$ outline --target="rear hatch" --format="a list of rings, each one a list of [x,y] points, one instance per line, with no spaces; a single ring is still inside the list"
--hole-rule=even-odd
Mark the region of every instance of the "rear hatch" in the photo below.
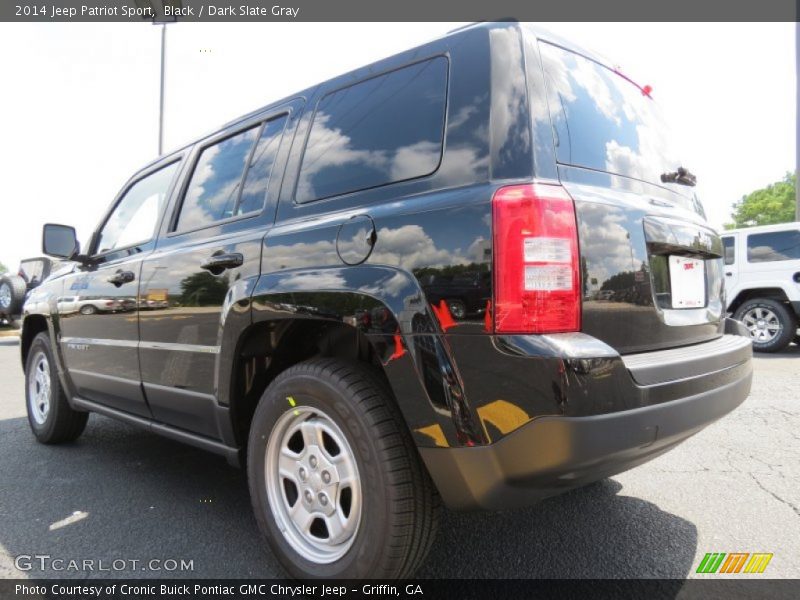
[[[721,334],[723,311],[722,245],[718,236],[708,226],[693,187],[663,182],[661,174],[676,173],[681,164],[671,148],[669,133],[648,88],[639,87],[617,71],[564,48],[540,41],[560,181],[574,199],[578,219],[583,305],[581,330],[607,343],[623,354],[687,345],[713,339]]]

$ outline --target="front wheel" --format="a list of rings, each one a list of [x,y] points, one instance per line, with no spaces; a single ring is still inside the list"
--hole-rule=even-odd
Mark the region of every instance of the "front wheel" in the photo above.
[[[37,440],[46,444],[53,444],[72,441],[79,437],[87,424],[88,413],[76,411],[70,407],[58,377],[48,334],[43,332],[34,338],[27,356],[25,373],[26,385],[26,402],[29,425]]]
[[[265,392],[254,415],[248,443],[248,478],[255,517],[273,552],[289,574],[297,578],[397,578],[411,575],[426,555],[435,535],[439,499],[397,408],[384,383],[366,367],[333,359],[315,359],[296,365],[278,376]]]
[[[784,350],[791,342],[795,335],[797,327],[797,321],[785,305],[777,301],[769,299],[754,299],[745,302],[736,311],[734,318],[741,321],[748,330],[753,341],[753,350],[764,352],[778,352]]]

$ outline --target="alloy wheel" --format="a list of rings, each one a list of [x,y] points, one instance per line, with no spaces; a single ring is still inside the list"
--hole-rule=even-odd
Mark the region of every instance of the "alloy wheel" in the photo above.
[[[773,311],[768,308],[762,307],[754,307],[746,312],[742,317],[742,321],[748,330],[754,341],[758,343],[769,343],[779,335],[782,330],[782,326],[778,317]]]
[[[330,417],[318,408],[298,406],[287,411],[278,419],[270,435],[266,449],[265,478],[270,509],[281,532],[292,549],[307,560],[321,564],[331,563],[342,557],[352,546],[360,523],[362,504],[362,490],[355,456],[342,430]]]
[[[49,362],[46,355],[40,351],[34,358],[32,362],[33,367],[28,374],[28,401],[32,417],[37,425],[43,425],[45,422],[49,413],[51,402],[51,380]]]

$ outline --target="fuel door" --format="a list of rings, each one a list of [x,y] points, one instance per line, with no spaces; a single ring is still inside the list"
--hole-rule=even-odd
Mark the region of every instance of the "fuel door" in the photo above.
[[[346,265],[357,265],[363,263],[370,255],[377,239],[377,234],[374,223],[370,216],[362,214],[353,217],[342,223],[337,233],[336,246],[337,254]]]

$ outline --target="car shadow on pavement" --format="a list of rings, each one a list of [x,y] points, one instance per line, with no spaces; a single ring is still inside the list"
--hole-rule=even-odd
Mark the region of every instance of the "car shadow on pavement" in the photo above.
[[[770,353],[758,352],[754,353],[754,358],[759,359],[776,359],[794,357],[800,357],[800,344],[793,343],[780,352]]]
[[[35,561],[28,577],[182,577],[225,578],[283,576],[277,563],[262,541],[251,513],[245,473],[229,466],[222,458],[93,414],[83,436],[76,443],[48,447],[35,442],[24,417],[0,420],[0,544],[10,558],[0,561],[0,576],[19,577],[13,557],[40,554],[62,559],[95,560],[94,569],[82,571],[43,569]],[[698,532],[692,524],[645,501],[619,494],[622,485],[613,480],[606,480],[526,509],[497,513],[460,513],[443,511],[438,538],[418,576],[454,578],[686,577],[694,557]],[[192,561],[193,571],[149,570],[148,561]],[[99,560],[111,571],[99,571]]]
[[[685,578],[691,569],[697,545],[697,529],[691,522],[660,509],[653,503],[620,494],[624,486],[611,478],[546,500],[533,507],[499,512],[443,512],[438,535],[429,559],[418,576],[449,578],[485,577],[498,578]]]

